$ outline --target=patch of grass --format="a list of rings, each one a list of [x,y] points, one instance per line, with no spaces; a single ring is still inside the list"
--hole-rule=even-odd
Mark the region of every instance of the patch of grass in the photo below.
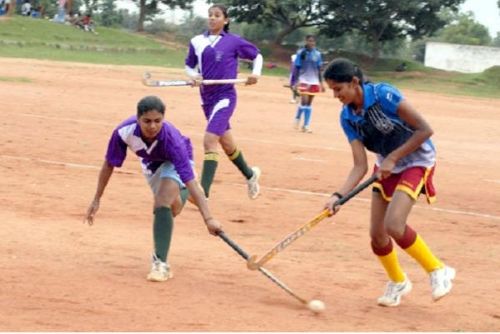
[[[59,24],[48,21],[15,16],[6,20],[0,21],[0,56],[19,58],[28,58],[91,63],[126,65],[145,65],[175,67],[182,67],[184,63],[185,51],[169,48],[152,38],[115,29],[103,28],[98,28],[98,35],[87,32],[68,25]]]
[[[10,77],[0,76],[0,81],[7,82],[18,82],[25,83],[29,83],[32,81],[28,78],[22,77]]]
[[[183,68],[188,45],[172,45],[152,37],[116,29],[97,27],[98,35],[93,34],[67,25],[58,24],[45,20],[15,16],[0,21],[0,56],[18,58],[30,58],[103,64],[160,66],[178,68]],[[500,66],[496,66],[478,74],[466,74],[455,72],[448,72],[425,67],[420,63],[406,60],[385,58],[374,61],[366,55],[336,49],[334,53],[325,55],[325,60],[340,57],[348,58],[358,63],[372,81],[383,81],[404,88],[448,94],[468,95],[480,97],[500,98]],[[277,61],[277,68],[270,69],[265,66],[262,74],[289,78],[289,50],[278,50],[270,49],[271,55],[265,59],[265,65],[271,60],[277,60],[272,57],[281,54],[283,59]],[[404,61],[407,66],[406,72],[395,72],[396,67]],[[242,73],[250,73],[243,63],[240,69]],[[12,77],[0,80],[13,80]]]
[[[382,81],[390,83],[398,87],[412,89],[420,91],[435,92],[448,95],[459,95],[480,97],[487,98],[500,98],[500,80],[494,67],[486,70],[481,73],[468,74],[436,70],[421,72],[423,71],[391,72],[377,71],[369,74],[371,81]]]
[[[161,44],[148,37],[119,30],[102,27],[98,27],[98,35],[87,32],[69,25],[54,23],[48,20],[27,18],[18,16],[14,16],[0,22],[0,40],[5,43],[17,42],[32,45],[46,45],[53,44],[79,46],[97,46],[109,48],[124,47],[142,49],[149,49],[160,50],[165,47]]]
[[[60,49],[55,48],[30,46],[26,47],[6,46],[0,47],[0,56],[16,58],[30,58],[48,60],[70,61],[99,64],[132,65],[142,65],[161,66],[179,68],[183,66],[185,55],[178,51],[166,49],[160,52],[122,52],[105,49],[101,51],[80,50]]]

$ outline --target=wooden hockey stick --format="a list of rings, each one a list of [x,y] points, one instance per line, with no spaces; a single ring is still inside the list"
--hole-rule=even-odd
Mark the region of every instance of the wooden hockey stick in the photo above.
[[[151,79],[151,74],[145,71],[142,81],[145,86],[152,87],[166,87],[187,86],[191,86],[193,81],[187,80],[157,80]],[[243,83],[247,82],[247,79],[222,79],[218,80],[202,80],[201,83],[203,85],[211,85],[230,84],[234,84]]]
[[[247,267],[251,270],[256,270],[266,263],[277,254],[282,251],[292,243],[314,227],[325,218],[329,216],[329,210],[325,209],[318,215],[295,231],[287,236],[258,260],[256,255],[250,256],[247,262]],[[360,192],[369,186],[375,181],[377,180],[377,176],[373,175],[370,178],[356,187],[350,192],[337,201],[334,206],[342,205],[355,196]]]
[[[258,267],[259,271],[263,274],[282,289],[301,303],[307,306],[310,301],[308,301],[304,298],[298,295],[294,292],[277,278],[269,271],[262,267]],[[246,260],[249,260],[249,255],[240,247],[223,232],[219,232],[218,236],[242,257]]]

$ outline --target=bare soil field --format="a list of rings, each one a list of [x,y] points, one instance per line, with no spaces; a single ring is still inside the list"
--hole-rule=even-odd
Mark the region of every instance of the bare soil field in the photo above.
[[[202,163],[202,138],[205,124],[197,90],[188,87],[148,88],[139,81],[146,67],[99,65],[0,58],[0,222],[0,331],[500,331],[500,100],[448,96],[404,90],[405,96],[422,112],[435,131],[433,139],[439,153],[435,181],[439,200],[431,207],[421,199],[412,212],[409,223],[419,232],[439,257],[458,270],[452,294],[436,303],[432,302],[428,278],[424,271],[402,251],[398,254],[415,287],[398,308],[377,307],[376,298],[384,291],[386,276],[370,248],[368,232],[370,190],[365,191],[344,206],[338,215],[324,221],[268,263],[267,268],[303,298],[324,300],[328,308],[320,315],[313,314],[258,272],[248,270],[243,259],[218,238],[208,234],[196,209],[190,203],[176,220],[169,260],[176,277],[164,283],[146,282],[152,246],[152,196],[133,154],[111,179],[92,228],[81,223],[93,195],[109,136],[116,125],[134,112],[139,99],[146,95],[159,95],[167,104],[166,118],[192,139],[198,173]],[[262,195],[255,201],[248,200],[245,181],[228,159],[221,158],[209,204],[228,235],[250,254],[262,255],[279,240],[318,214],[327,198],[345,178],[352,163],[350,149],[338,122],[340,104],[328,92],[315,98],[311,134],[298,133],[291,125],[296,106],[289,104],[290,91],[283,87],[285,79],[264,76],[256,86],[239,87],[239,101],[232,122],[235,137],[249,162],[262,168]],[[155,68],[155,74],[164,78],[184,79],[183,71]]]

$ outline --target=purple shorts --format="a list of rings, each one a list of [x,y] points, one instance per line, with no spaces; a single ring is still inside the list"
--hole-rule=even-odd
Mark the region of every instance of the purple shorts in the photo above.
[[[208,122],[206,129],[206,132],[212,133],[216,135],[221,136],[228,130],[231,128],[229,122],[230,119],[235,109],[236,105],[236,100],[234,97],[230,97],[226,96],[219,99],[215,101],[210,103],[206,103],[202,105],[205,116]]]

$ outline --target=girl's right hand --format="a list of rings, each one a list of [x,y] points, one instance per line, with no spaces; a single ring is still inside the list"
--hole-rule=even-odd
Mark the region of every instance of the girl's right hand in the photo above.
[[[329,215],[330,217],[334,215],[340,210],[340,206],[335,204],[339,199],[340,198],[336,195],[332,195],[325,205],[324,204],[324,209],[328,209],[330,213]]]
[[[198,77],[193,77],[191,80],[191,86],[193,87],[197,87],[201,86],[203,78],[201,77],[203,76],[196,76]]]
[[[216,220],[212,218],[209,218],[209,219],[205,221],[205,223],[210,234],[217,236],[221,231],[222,233],[222,227],[220,223]]]

